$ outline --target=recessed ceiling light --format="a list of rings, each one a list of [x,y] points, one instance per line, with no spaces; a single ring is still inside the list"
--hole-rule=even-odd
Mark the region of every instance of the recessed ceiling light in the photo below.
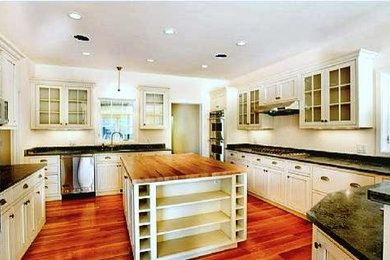
[[[215,56],[215,58],[220,59],[226,59],[228,57],[227,54],[223,53],[217,53]]]
[[[74,38],[80,41],[89,41],[90,40],[87,36],[81,35],[75,35]]]
[[[200,66],[204,69],[207,69],[208,67],[208,65],[204,64]]]
[[[67,14],[69,15],[68,16],[73,19],[76,20],[80,20],[82,17],[82,15],[76,12],[71,12]]]
[[[90,52],[83,52],[81,53],[85,56],[90,56],[91,55]]]
[[[150,63],[152,63],[156,60],[150,58],[149,57],[146,61]]]
[[[164,34],[170,35],[174,35],[176,32],[177,31],[173,28],[167,28],[163,30]]]
[[[241,41],[236,42],[236,45],[242,47],[240,46],[244,46],[248,43],[247,42],[243,40]]]

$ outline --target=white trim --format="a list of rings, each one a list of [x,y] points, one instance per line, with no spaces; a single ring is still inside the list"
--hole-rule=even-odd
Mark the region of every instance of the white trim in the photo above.
[[[2,49],[9,53],[11,55],[17,60],[19,60],[26,57],[16,46],[7,39],[6,40],[5,36],[0,33],[0,49]]]

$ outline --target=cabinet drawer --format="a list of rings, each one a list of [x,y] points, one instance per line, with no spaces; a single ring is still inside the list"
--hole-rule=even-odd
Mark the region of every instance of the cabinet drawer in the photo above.
[[[43,169],[38,171],[32,175],[31,180],[32,186],[34,186],[40,182],[44,180],[44,175],[45,177],[44,171]]]
[[[96,162],[99,163],[113,162],[115,163],[120,161],[120,156],[117,154],[99,154],[101,155],[96,155]]]
[[[16,185],[14,186],[13,191],[15,195],[14,198],[16,200],[20,197],[21,197],[27,192],[31,190],[31,189],[34,185],[36,183],[35,178],[31,178],[34,176],[32,175],[20,182]]]
[[[375,184],[375,176],[369,176],[352,173],[333,169],[318,167],[313,167],[313,189],[321,192],[328,193],[363,186]]]
[[[268,158],[264,157],[263,160],[262,164],[266,165],[270,167],[285,168],[285,166],[286,162],[283,160],[278,159],[274,158]]]
[[[291,161],[286,163],[286,166],[288,170],[303,174],[309,176],[311,176],[310,175],[312,171],[312,167],[309,165],[298,162],[295,162]]]
[[[54,164],[58,165],[59,163],[59,156],[52,156],[42,157],[38,156],[40,157],[30,157],[29,160],[30,163],[46,163],[48,165],[52,165]]]
[[[49,196],[55,194],[59,194],[59,180],[58,176],[55,175],[45,176],[45,184],[46,194]]]
[[[52,165],[47,165],[44,169],[45,174],[47,175],[58,174],[59,172],[59,168],[57,164],[50,164]]]
[[[234,159],[238,158],[238,153],[234,151],[228,150],[226,152],[226,158],[230,159]]]
[[[3,191],[0,195],[0,204],[1,210],[0,212],[4,212],[13,202],[13,195],[14,193],[12,188],[8,188],[7,190]]]

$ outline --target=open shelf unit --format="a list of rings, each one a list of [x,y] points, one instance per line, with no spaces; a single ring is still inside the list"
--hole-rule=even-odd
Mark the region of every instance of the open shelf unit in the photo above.
[[[235,205],[235,229],[236,241],[239,242],[245,241],[247,237],[247,219],[246,221],[247,213],[247,195],[246,197],[247,191],[247,178],[246,174],[237,174],[234,176],[235,182]]]

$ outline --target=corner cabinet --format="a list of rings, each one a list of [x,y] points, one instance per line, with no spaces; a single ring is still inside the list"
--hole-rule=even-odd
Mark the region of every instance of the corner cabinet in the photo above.
[[[94,83],[74,82],[39,80],[34,80],[32,88],[34,92],[32,96],[35,98],[32,103],[31,116],[31,129],[92,129],[91,106],[91,91]]]
[[[302,90],[300,118],[300,128],[368,128],[373,127],[373,118],[375,117],[373,105],[373,95],[374,91],[373,84],[373,60],[376,54],[372,52],[364,50],[360,51],[344,59],[311,72],[303,74],[302,79]]]
[[[164,129],[168,126],[169,104],[169,89],[165,88],[143,87],[139,87],[140,101],[140,129]]]
[[[238,129],[250,130],[267,129],[272,129],[273,125],[273,121],[271,116],[261,113],[258,109],[260,105],[261,99],[262,101],[261,93],[260,89],[252,89],[254,90],[240,92],[238,95]]]

